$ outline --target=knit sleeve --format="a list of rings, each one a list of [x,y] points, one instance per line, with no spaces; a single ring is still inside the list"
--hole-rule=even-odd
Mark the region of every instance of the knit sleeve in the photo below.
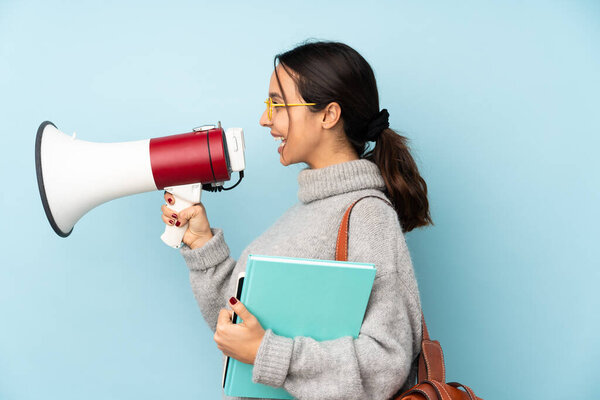
[[[224,300],[227,296],[231,274],[237,261],[230,257],[230,251],[224,239],[223,229],[211,228],[213,236],[204,246],[193,250],[185,244],[179,249],[190,271],[190,282],[194,296],[208,325],[215,332],[219,311],[225,305]]]
[[[388,399],[406,384],[414,366],[413,361],[417,355],[421,332],[420,321],[420,305],[410,257],[394,209],[377,199],[365,199],[358,203],[353,210],[350,219],[348,261],[375,263],[377,270],[375,281],[358,338],[346,337],[320,342],[308,337],[283,338],[268,330],[259,348],[253,369],[253,381],[273,386],[281,386],[298,399]]]

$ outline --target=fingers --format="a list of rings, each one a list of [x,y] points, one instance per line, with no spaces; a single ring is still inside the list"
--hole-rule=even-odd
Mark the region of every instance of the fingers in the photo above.
[[[177,219],[182,225],[186,225],[192,219],[196,218],[200,221],[204,221],[208,225],[203,204],[199,203],[182,210],[177,213]],[[194,232],[192,233],[199,234]]]
[[[234,297],[231,297],[229,300],[231,307],[236,314],[243,319],[244,322],[251,322],[255,320],[257,320],[256,319],[253,314],[251,314],[243,304]]]
[[[250,364],[254,364],[258,350],[266,332],[257,320],[246,308],[243,304],[232,297],[229,302],[234,311],[222,309],[219,314],[214,336],[214,340],[218,348],[222,351],[224,355],[232,357],[244,363]],[[231,318],[233,311],[245,320],[240,324],[233,325]]]
[[[232,312],[226,309],[221,309],[219,314],[218,317],[217,323],[217,327],[225,327],[232,324],[231,315],[232,317]]]
[[[180,222],[181,226],[187,224],[189,220],[195,216],[196,214],[195,206],[191,206],[176,213],[177,222]]]
[[[170,193],[166,191],[165,190],[164,195],[165,202],[171,205],[173,205],[175,204],[175,200],[174,196]]]
[[[202,246],[213,237],[213,235],[206,215],[206,211],[204,206],[200,201],[192,206],[176,211],[167,204],[162,204],[161,209],[162,213],[161,218],[166,225],[174,226],[186,231],[182,239],[184,243],[191,247],[197,248]],[[164,197],[167,202],[170,198],[173,205],[175,202],[175,198],[171,193],[165,192]],[[180,205],[185,204],[180,201]]]
[[[165,223],[170,225],[179,226],[180,226],[184,223],[177,219],[181,217],[174,211],[163,204],[161,207],[161,209],[163,213],[162,218]]]
[[[182,222],[177,220],[178,216],[176,212],[168,207],[165,203],[160,207],[163,213],[162,218],[165,223],[169,225],[180,226],[183,224]],[[175,197],[170,193],[164,190],[164,197],[165,201],[171,205],[175,205]]]
[[[218,317],[216,329],[214,334],[213,339],[217,345],[220,351],[226,351],[224,346],[226,339],[226,332],[228,327],[232,324],[230,311],[226,309],[221,309]]]
[[[165,224],[175,226],[176,221],[174,219],[170,218],[168,218],[163,215],[162,218],[162,219]]]

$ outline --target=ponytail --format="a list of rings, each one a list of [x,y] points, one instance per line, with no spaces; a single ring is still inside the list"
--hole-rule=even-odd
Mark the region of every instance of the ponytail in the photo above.
[[[398,215],[403,232],[409,232],[418,227],[433,225],[429,210],[429,205],[427,197],[427,186],[425,181],[421,176],[407,144],[408,139],[388,128],[383,130],[377,139],[375,147],[361,157],[374,162],[379,168],[386,186],[386,194],[391,201]]]

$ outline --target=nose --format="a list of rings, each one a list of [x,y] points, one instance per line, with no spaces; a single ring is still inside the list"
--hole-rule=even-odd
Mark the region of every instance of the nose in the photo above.
[[[267,110],[265,109],[262,114],[260,119],[259,124],[264,127],[270,126],[272,125],[272,121],[269,121],[267,113]]]

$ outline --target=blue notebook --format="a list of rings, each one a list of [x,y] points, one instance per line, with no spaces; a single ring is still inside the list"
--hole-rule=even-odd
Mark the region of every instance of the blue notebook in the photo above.
[[[318,341],[330,340],[346,336],[358,337],[373,284],[376,270],[373,264],[325,260],[256,255],[250,254],[248,258],[240,299],[250,312],[255,315],[265,330],[271,328],[275,334],[291,338],[298,336],[309,336]],[[226,367],[224,390],[227,396],[272,398],[277,399],[294,399],[284,388],[276,388],[252,382],[252,366],[230,358]],[[237,321],[242,322],[238,315]]]

